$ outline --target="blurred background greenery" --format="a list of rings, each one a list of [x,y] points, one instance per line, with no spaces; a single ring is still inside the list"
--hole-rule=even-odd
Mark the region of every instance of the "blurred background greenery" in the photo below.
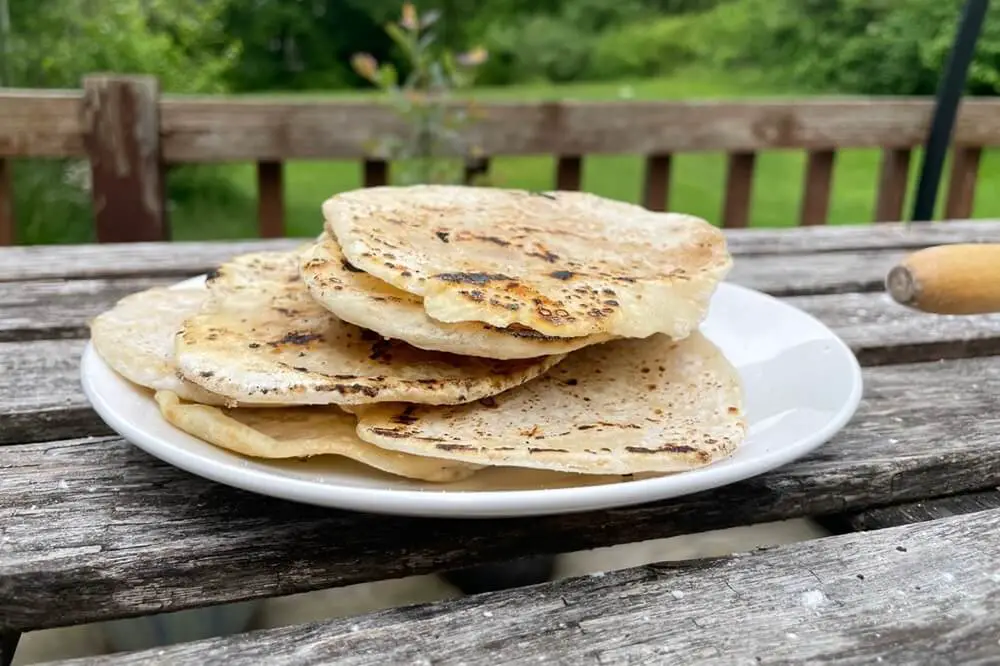
[[[418,10],[441,12],[436,27],[438,44],[458,52],[480,45],[490,53],[469,94],[476,99],[704,99],[845,94],[933,95],[960,13],[961,0],[422,0]],[[10,16],[0,67],[3,84],[20,88],[77,88],[83,75],[100,71],[156,74],[165,92],[330,96],[376,95],[378,91],[351,68],[351,56],[362,51],[405,72],[407,63],[383,27],[400,15],[401,0],[1,0]],[[184,166],[169,173],[168,196],[173,235],[180,239],[249,237],[256,235],[255,186],[253,164]],[[15,164],[15,211],[21,243],[85,242],[93,236],[85,169],[76,164],[22,160]],[[312,235],[319,227],[319,202],[335,192],[361,185],[358,162],[289,162],[286,174],[287,233]],[[774,151],[759,157],[750,222],[756,226],[784,226],[796,223],[805,158],[801,151]],[[721,209],[725,159],[718,154],[688,154],[675,158],[670,207],[716,220]],[[830,223],[864,223],[872,217],[878,152],[850,149],[837,155]],[[587,157],[583,183],[587,190],[634,202],[640,196],[642,163],[638,155]],[[995,3],[988,13],[966,90],[971,96],[1000,93],[1000,9]],[[553,186],[554,163],[550,156],[495,159],[492,183],[541,189]],[[1000,189],[990,186],[1000,175],[1000,154],[985,152],[974,215],[1000,217]]]

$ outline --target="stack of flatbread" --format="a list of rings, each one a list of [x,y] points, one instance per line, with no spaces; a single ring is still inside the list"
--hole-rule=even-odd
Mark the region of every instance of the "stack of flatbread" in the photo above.
[[[92,341],[97,352],[119,375],[152,391],[163,417],[175,427],[215,445],[254,458],[345,457],[398,476],[443,483],[462,480],[487,467],[522,467],[590,475],[678,472],[704,466],[732,454],[745,435],[741,389],[735,369],[699,330],[714,291],[732,265],[722,233],[702,219],[650,210],[584,193],[429,185],[370,188],[338,194],[323,203],[324,229],[317,239],[292,252],[262,252],[234,257],[207,276],[203,287],[152,289],[128,296],[92,322]]]

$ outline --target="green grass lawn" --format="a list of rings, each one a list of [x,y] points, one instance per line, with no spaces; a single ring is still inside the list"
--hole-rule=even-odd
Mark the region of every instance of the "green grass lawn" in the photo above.
[[[786,96],[795,94],[760,79],[744,77],[736,78],[690,72],[663,79],[563,86],[534,85],[478,90],[476,99],[696,99]],[[175,239],[205,239],[251,237],[256,235],[256,190],[253,164],[234,164],[203,168],[233,185],[219,193],[193,187],[169,213]],[[320,229],[320,203],[331,194],[361,186],[360,163],[340,161],[297,161],[286,164],[286,221],[289,235],[313,235]],[[753,226],[778,227],[797,224],[806,157],[802,151],[773,151],[758,155],[750,221]],[[725,174],[724,154],[681,154],[674,159],[669,208],[717,221],[720,217]],[[873,215],[879,153],[872,150],[845,150],[837,155],[830,215],[831,224],[868,223]],[[588,156],[584,161],[583,189],[607,196],[635,202],[640,196],[643,163],[640,156]],[[496,158],[492,163],[491,179],[495,185],[541,189],[553,187],[555,166],[552,156]],[[49,213],[22,225],[22,242],[75,242],[89,240],[88,222],[68,222]],[[1000,176],[1000,153],[988,152],[983,158],[974,217],[1000,217],[1000,189],[991,186]],[[911,168],[911,183],[915,181],[920,159],[915,155]]]

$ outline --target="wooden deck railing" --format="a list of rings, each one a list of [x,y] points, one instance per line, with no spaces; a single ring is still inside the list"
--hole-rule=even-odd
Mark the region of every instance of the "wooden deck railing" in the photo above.
[[[0,91],[0,244],[12,242],[14,226],[10,160],[18,158],[87,158],[90,162],[97,238],[101,241],[161,240],[169,233],[164,202],[164,169],[176,164],[251,161],[257,163],[259,230],[263,237],[281,236],[284,232],[283,161],[294,159],[357,159],[367,187],[388,182],[390,165],[368,158],[369,141],[400,130],[399,120],[379,103],[362,101],[298,101],[160,96],[157,81],[149,77],[88,76],[79,91]],[[848,148],[878,148],[882,155],[873,220],[890,221],[902,219],[911,151],[923,143],[933,107],[929,98],[816,98],[737,102],[620,101],[492,103],[484,106],[485,118],[470,130],[469,140],[489,156],[552,154],[557,158],[553,184],[558,189],[579,189],[584,156],[600,154],[637,154],[646,156],[643,204],[658,211],[668,207],[672,155],[683,152],[712,151],[729,154],[721,223],[727,227],[747,226],[757,152],[775,149],[803,149],[808,154],[799,222],[805,225],[826,223],[836,151]],[[953,137],[954,154],[944,216],[959,219],[971,215],[982,148],[1000,144],[1000,100],[964,100]],[[488,158],[469,165],[471,170],[489,169]]]

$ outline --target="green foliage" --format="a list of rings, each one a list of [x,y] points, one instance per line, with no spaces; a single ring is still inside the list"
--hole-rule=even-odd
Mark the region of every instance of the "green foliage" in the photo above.
[[[374,155],[382,159],[396,161],[395,180],[401,184],[424,183],[458,183],[463,175],[462,165],[449,155],[471,152],[460,130],[473,119],[473,109],[466,105],[456,105],[451,98],[452,91],[472,85],[474,68],[486,61],[487,53],[483,48],[478,48],[456,56],[448,49],[437,46],[434,25],[440,18],[440,11],[429,11],[421,17],[413,4],[405,2],[398,22],[389,22],[384,29],[404,56],[407,72],[401,85],[397,68],[391,63],[380,64],[370,53],[357,53],[352,59],[353,68],[359,75],[379,87],[386,96],[387,103],[406,122],[406,133],[402,136],[385,136],[372,147]]]
[[[494,84],[505,84],[517,81],[537,81],[565,82],[580,78],[588,66],[593,38],[585,36],[573,26],[555,17],[545,16],[531,16],[515,25],[498,25],[487,34],[486,42],[494,58],[489,66],[484,68],[483,81]]]
[[[156,74],[164,90],[180,92],[220,92],[223,75],[239,57],[239,44],[225,34],[220,18],[229,0],[115,0],[111,2],[93,2],[86,0],[12,0],[11,14],[13,29],[9,48],[13,85],[37,87],[77,87],[83,74],[103,71]]]
[[[794,84],[807,89],[867,94],[933,95],[953,40],[963,0],[766,0],[729,0],[698,16],[692,29],[698,43],[712,46],[701,51],[699,57],[717,67],[747,66],[782,73]],[[1000,8],[994,3],[988,12],[968,82],[968,91],[977,94],[997,94],[1000,90]]]
[[[507,21],[495,23],[486,31],[484,39],[491,54],[491,61],[483,70],[482,81],[493,84],[504,84],[517,81],[536,81],[567,82],[585,77],[592,66],[593,52],[600,39],[599,35],[631,21],[637,21],[648,15],[644,6],[639,0],[576,0],[550,4],[548,12],[537,8],[532,12],[509,17]]]
[[[597,41],[592,52],[588,75],[600,79],[610,79],[633,77],[664,76],[696,60],[699,47],[692,38],[692,20],[687,16],[680,15],[627,24],[615,30],[605,32]]]
[[[199,93],[224,92],[224,73],[239,59],[239,43],[226,34],[220,18],[229,0],[118,0],[102,2],[87,0],[11,0],[12,31],[8,67],[13,85],[27,87],[79,88],[82,76],[99,71],[156,74],[164,91]],[[89,170],[85,162],[74,160],[47,161],[31,160],[14,165],[14,207],[19,225],[18,236],[23,242],[36,243],[51,237],[83,242],[93,239]],[[215,167],[180,167],[171,180],[167,196],[171,206],[190,198],[236,196],[229,181],[219,176]]]

